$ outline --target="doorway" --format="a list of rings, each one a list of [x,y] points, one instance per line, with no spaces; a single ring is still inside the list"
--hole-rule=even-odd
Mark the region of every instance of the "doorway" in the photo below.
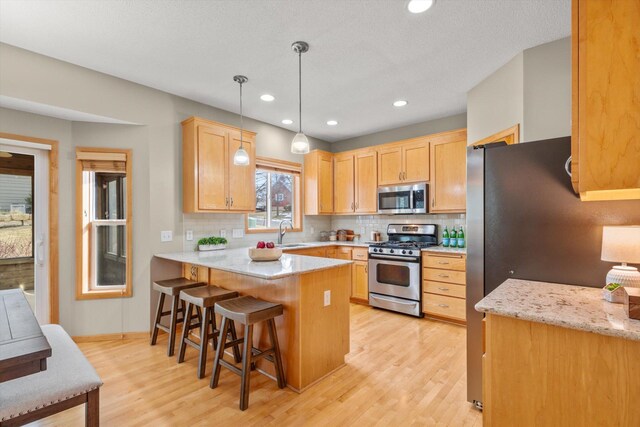
[[[17,288],[22,290],[40,323],[49,323],[51,316],[50,310],[49,255],[49,192],[50,146],[0,138],[0,290]]]

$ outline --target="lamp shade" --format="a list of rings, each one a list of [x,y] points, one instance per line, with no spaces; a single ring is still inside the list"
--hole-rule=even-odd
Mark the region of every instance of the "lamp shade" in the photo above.
[[[291,144],[291,152],[295,154],[305,154],[309,153],[310,149],[309,142],[305,134],[299,131],[294,137]]]
[[[621,262],[635,264],[640,264],[640,226],[603,226],[603,236],[601,258],[603,261],[616,262]]]

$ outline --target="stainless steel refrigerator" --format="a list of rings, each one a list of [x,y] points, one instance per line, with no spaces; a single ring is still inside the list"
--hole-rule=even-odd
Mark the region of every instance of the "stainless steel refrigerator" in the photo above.
[[[600,261],[602,225],[640,224],[640,201],[581,202],[572,190],[570,178],[565,168],[571,150],[569,137],[511,145],[500,143],[468,148],[467,167],[467,317],[467,340],[468,400],[480,408],[482,400],[482,315],[474,310],[474,305],[508,278],[515,278],[596,287],[603,286],[606,274],[613,264]]]

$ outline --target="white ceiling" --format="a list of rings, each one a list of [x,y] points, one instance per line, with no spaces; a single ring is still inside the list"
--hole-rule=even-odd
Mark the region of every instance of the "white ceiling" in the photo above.
[[[310,44],[310,51],[303,55],[303,130],[308,134],[331,142],[463,112],[466,108],[466,92],[522,50],[570,35],[570,0],[438,0],[432,9],[418,16],[408,13],[405,0],[219,0],[215,1],[121,0],[101,1],[81,0],[0,0],[0,41],[227,110],[238,111],[238,87],[231,77],[242,73],[250,78],[244,89],[245,113],[250,117],[293,130],[297,130],[297,55],[290,50],[292,41],[303,40]],[[405,108],[395,108],[390,104],[396,99],[406,99],[409,103]],[[276,96],[275,102],[265,103],[258,98],[266,92]],[[287,126],[280,124],[283,118],[293,118],[294,124]],[[339,126],[326,126],[328,119],[338,120]]]

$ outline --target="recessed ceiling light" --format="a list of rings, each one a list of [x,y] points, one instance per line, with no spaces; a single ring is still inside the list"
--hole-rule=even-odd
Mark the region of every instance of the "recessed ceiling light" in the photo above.
[[[401,107],[406,106],[408,102],[405,100],[398,100],[394,102],[393,101],[393,106],[397,107]]]
[[[330,120],[326,122],[327,124],[327,125],[331,126],[335,126],[339,123],[335,120]]]
[[[416,14],[425,12],[434,5],[434,0],[411,0],[407,5],[407,9],[412,13]]]
[[[282,122],[282,124],[289,125],[293,123],[293,120],[289,119],[283,119]]]
[[[275,100],[275,97],[272,95],[268,94],[264,94],[262,95],[261,95],[260,99],[267,102],[271,102]]]

